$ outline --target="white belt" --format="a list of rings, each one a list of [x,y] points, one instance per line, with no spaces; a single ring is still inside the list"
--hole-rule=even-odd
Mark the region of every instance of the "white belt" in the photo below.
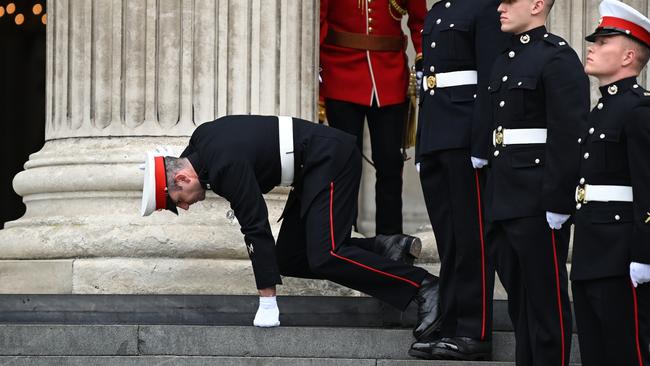
[[[281,179],[280,186],[288,186],[292,184],[294,179],[294,158],[293,127],[293,122],[292,117],[284,116],[278,116],[279,128],[279,146],[281,166]]]
[[[465,71],[459,71],[440,73],[424,77],[422,84],[425,91],[435,88],[442,88],[466,85],[477,85],[477,70],[467,70]]]
[[[547,129],[541,128],[511,129],[506,129],[499,127],[498,129],[493,131],[493,146],[503,146],[517,144],[542,144],[546,143],[547,135]]]
[[[584,184],[586,185],[576,187],[575,200],[579,203],[586,203],[590,201],[607,202],[611,201],[628,202],[633,202],[633,191],[631,186],[605,185],[592,185]]]

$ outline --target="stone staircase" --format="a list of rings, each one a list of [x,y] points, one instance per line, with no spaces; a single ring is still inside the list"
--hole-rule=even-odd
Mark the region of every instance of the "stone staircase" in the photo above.
[[[412,341],[411,329],[414,319],[414,307],[403,314],[387,308],[373,299],[362,297],[279,297],[282,327],[270,329],[261,329],[250,326],[258,302],[254,296],[161,296],[81,295],[1,295],[0,300],[0,365],[268,365],[362,365],[402,366],[415,365],[451,366],[470,365],[514,365],[514,340],[503,301],[495,301],[493,348],[493,362],[420,361],[409,357],[407,351]],[[574,335],[571,353],[572,362],[579,362],[577,339]]]

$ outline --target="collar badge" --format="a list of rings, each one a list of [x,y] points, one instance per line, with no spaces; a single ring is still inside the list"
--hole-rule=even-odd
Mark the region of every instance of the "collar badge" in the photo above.
[[[618,90],[618,88],[615,84],[610,86],[609,86],[607,90],[610,95],[614,95],[617,94]]]

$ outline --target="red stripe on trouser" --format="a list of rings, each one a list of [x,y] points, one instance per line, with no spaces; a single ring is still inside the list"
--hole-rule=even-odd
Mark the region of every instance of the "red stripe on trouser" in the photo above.
[[[475,176],[477,193],[478,213],[480,234],[481,250],[481,259],[482,281],[482,321],[481,340],[485,340],[486,324],[486,280],[485,257],[485,253],[484,232],[482,220],[482,216],[481,197],[478,172],[478,169],[475,169]]]
[[[643,366],[642,356],[641,351],[639,335],[638,307],[636,289],[632,283],[630,283],[632,289],[633,299],[634,311],[635,333],[636,348],[637,352],[637,357],[639,362],[639,366]]]
[[[333,251],[336,250],[336,246],[334,237],[333,208],[334,182],[330,182],[330,208],[329,212],[330,220],[330,233],[332,249],[330,252],[331,255],[335,257],[376,273],[392,278],[403,281],[419,289],[420,284],[402,277],[385,272],[360,263],[353,260],[339,255]]]
[[[561,339],[561,343],[562,361],[561,365],[565,365],[565,336],[563,320],[563,315],[561,297],[560,283],[559,272],[559,268],[557,259],[557,255],[555,235],[554,236],[555,232],[552,228],[551,232],[552,236],[553,256],[555,268],[556,283],[559,315],[560,323]]]

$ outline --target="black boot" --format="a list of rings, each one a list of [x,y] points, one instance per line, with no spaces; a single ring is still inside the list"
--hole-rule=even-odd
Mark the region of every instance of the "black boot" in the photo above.
[[[439,303],[439,296],[438,277],[429,274],[422,282],[419,290],[415,298],[418,304],[418,322],[413,332],[413,334],[417,340],[430,339],[430,337],[440,326],[442,318]]]
[[[420,256],[421,248],[421,240],[417,237],[401,234],[397,234],[393,235],[378,235],[375,237],[374,248],[373,252],[395,261],[400,261],[412,265],[415,259]]]
[[[466,337],[453,337],[449,338],[443,338],[434,344],[431,350],[431,359],[446,360],[463,360],[467,361],[490,360],[491,356],[492,346],[490,341],[482,341]]]

